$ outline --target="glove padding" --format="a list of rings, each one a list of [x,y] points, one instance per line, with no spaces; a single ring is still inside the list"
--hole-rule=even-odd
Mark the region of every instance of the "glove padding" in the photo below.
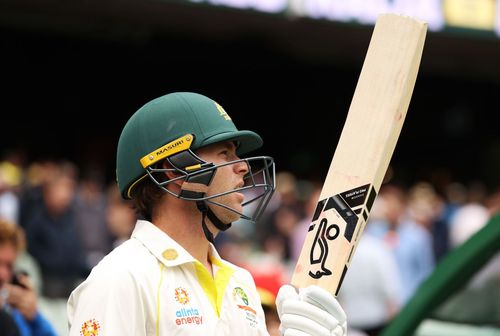
[[[298,294],[294,287],[290,285],[283,285],[280,289],[276,299],[276,303],[279,317],[281,322],[280,327],[280,333],[284,336],[305,336],[309,335],[320,336],[346,336],[347,332],[346,314],[334,296],[327,291],[315,285],[300,289]]]

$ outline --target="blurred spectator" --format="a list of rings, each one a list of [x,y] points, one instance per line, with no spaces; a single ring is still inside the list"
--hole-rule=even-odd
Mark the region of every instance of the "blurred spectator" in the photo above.
[[[378,335],[394,315],[399,311],[401,303],[401,278],[394,257],[389,249],[378,239],[365,233],[361,238],[346,275],[339,293],[339,299],[348,317],[350,327],[360,330],[370,336]]]
[[[129,238],[135,226],[137,216],[135,211],[129,201],[124,201],[115,182],[108,187],[106,196],[107,196],[106,220],[107,228],[112,237],[112,249],[118,246]]]
[[[446,186],[445,194],[446,202],[445,207],[443,210],[443,217],[449,226],[451,219],[455,213],[461,206],[467,202],[467,190],[465,186],[461,183],[457,182],[453,182]]]
[[[451,221],[450,234],[450,241],[453,248],[460,245],[464,242],[471,236],[483,227],[490,217],[490,213],[486,207],[477,203],[468,203],[457,210]]]
[[[20,273],[14,273],[14,266],[18,253],[24,250],[26,243],[22,229],[17,225],[0,219],[0,335],[6,335],[11,336],[15,335],[26,336],[46,336],[57,335],[50,324],[40,313],[37,306],[37,295],[27,275]]]
[[[275,303],[276,297],[280,287],[289,281],[287,270],[280,264],[279,260],[275,260],[267,258],[262,258],[258,257],[253,259],[248,262],[244,266],[252,275],[254,279],[256,287],[260,297],[262,306],[264,311],[267,329],[270,336],[279,336],[280,334],[279,330],[280,322]]]
[[[497,188],[497,190],[491,193],[487,198],[485,202],[485,206],[486,206],[491,216],[493,216],[500,212],[500,188]]]
[[[18,187],[20,186],[22,178],[22,173],[21,169],[12,163],[7,161],[0,162],[0,219],[4,219],[17,224],[19,220],[19,212],[20,202],[18,194]]]
[[[261,218],[256,224],[255,228],[256,232],[256,238],[258,245],[263,246],[270,235],[278,236],[278,231],[274,224],[275,214],[279,208],[285,207],[292,208],[299,211],[302,209],[302,205],[298,197],[298,189],[296,177],[291,172],[285,171],[276,173],[276,189],[264,213]],[[280,237],[279,240],[283,240],[283,237]]]
[[[276,191],[279,197],[279,201],[280,205],[297,206],[299,202],[298,192],[297,185],[297,179],[293,173],[286,171],[281,171],[276,176]]]
[[[491,216],[489,209],[485,206],[475,202],[471,202],[461,207],[456,213],[452,220],[450,232],[450,240],[453,248],[460,246],[483,227],[487,223]],[[469,288],[479,289],[485,286],[491,279],[500,278],[500,254],[491,260],[481,271],[476,274],[469,284]]]
[[[443,198],[436,192],[434,187],[430,183],[424,182],[419,182],[410,188],[408,198],[408,215],[410,219],[427,230],[430,234],[432,242],[434,260],[436,261],[442,258],[448,252],[449,246],[449,224],[445,216],[445,211],[446,207]]]
[[[87,264],[91,267],[95,266],[112,248],[112,238],[109,232],[106,223],[106,209],[107,205],[106,196],[104,192],[104,177],[100,171],[95,168],[87,168],[84,172],[79,184],[75,197],[75,219],[78,232],[82,242],[85,253]]]
[[[61,170],[67,171],[68,174],[75,175],[77,174],[75,166],[68,162],[61,162],[57,163],[50,160],[39,162],[34,162],[29,165],[25,173],[26,177],[20,193],[20,210],[19,223],[24,229],[34,213],[35,215],[43,205],[42,193],[42,189],[45,183],[51,180]]]
[[[264,242],[264,248],[268,247],[270,249],[274,250],[280,257],[283,261],[287,262],[292,261],[291,252],[291,240],[297,226],[301,218],[303,217],[301,209],[297,203],[295,206],[284,204],[282,204],[274,211],[271,217],[272,218],[270,231]],[[278,248],[277,244],[282,246]]]
[[[383,218],[372,220],[366,228],[370,233],[384,242],[394,254],[401,278],[402,286],[402,303],[406,302],[413,294],[416,289],[420,284],[430,273],[434,267],[434,262],[432,240],[430,233],[423,227],[407,216],[407,195],[403,189],[394,185],[383,185],[375,202],[380,206],[383,214]]]
[[[274,259],[279,260],[284,264],[290,266],[290,260],[285,258],[287,251],[287,242],[285,237],[281,235],[275,234],[269,234],[266,238],[260,248],[262,252],[270,256]]]
[[[42,274],[42,295],[51,298],[62,298],[67,297],[77,284],[88,274],[89,268],[87,264],[75,221],[75,214],[72,205],[75,193],[76,183],[75,169],[70,169],[67,164],[61,166],[59,171],[51,176],[51,179],[42,184],[42,203],[38,205],[34,203],[33,212],[26,224],[26,230],[28,241],[28,250],[39,263]]]
[[[487,188],[484,183],[478,180],[473,180],[467,184],[467,203],[471,203],[484,204],[488,196],[488,192]]]
[[[312,189],[309,194],[304,205],[304,214],[291,233],[290,246],[291,259],[295,262],[298,260],[301,250],[315,211],[318,202],[322,187],[319,183],[314,183]]]

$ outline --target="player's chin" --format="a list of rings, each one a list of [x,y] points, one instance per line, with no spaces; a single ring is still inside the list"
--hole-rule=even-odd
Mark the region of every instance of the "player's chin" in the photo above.
[[[245,196],[241,193],[234,193],[234,209],[238,211],[239,213],[243,213],[243,205],[245,198]]]
[[[242,217],[238,214],[233,212],[230,214],[228,214],[227,218],[227,222],[230,223],[234,222],[240,219]]]
[[[225,209],[220,209],[220,211],[214,211],[215,215],[224,223],[228,225],[233,222],[238,221],[241,217],[241,215],[231,210]],[[232,210],[238,211],[238,209],[234,209]]]
[[[225,198],[224,200],[215,198],[214,201],[215,201],[228,207],[228,208],[221,206],[216,206],[212,208],[214,213],[222,222],[227,224],[231,223],[240,219],[243,212],[243,208],[242,203],[231,198],[232,199]]]
[[[233,211],[229,211],[229,209],[226,214],[227,222],[230,223],[234,222],[240,219],[243,212],[243,208],[240,202],[231,206],[231,207]]]

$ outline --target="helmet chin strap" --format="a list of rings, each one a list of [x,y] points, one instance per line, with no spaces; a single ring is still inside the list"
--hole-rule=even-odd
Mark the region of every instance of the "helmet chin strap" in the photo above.
[[[190,150],[185,150],[168,157],[167,159],[171,166],[185,172],[192,172],[186,178],[181,189],[180,196],[198,199],[205,197],[206,188],[211,184],[216,169],[202,170],[198,172],[195,171],[200,169],[214,167],[213,163],[204,161],[198,157]],[[196,203],[198,209],[202,215],[202,227],[207,240],[213,244],[214,242],[214,235],[208,228],[205,221],[207,217],[218,230],[225,231],[231,226],[231,223],[225,224],[217,217],[203,200],[197,200]],[[192,189],[186,188],[187,185],[196,186]]]
[[[208,228],[205,221],[206,217],[210,220],[215,227],[221,231],[225,231],[231,227],[232,223],[225,224],[217,217],[204,201],[196,201],[197,208],[201,212],[202,216],[202,228],[206,238],[210,243],[214,244],[214,236],[212,232]]]

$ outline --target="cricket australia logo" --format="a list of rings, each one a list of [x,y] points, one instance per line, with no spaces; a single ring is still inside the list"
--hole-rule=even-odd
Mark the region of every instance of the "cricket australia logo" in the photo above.
[[[249,299],[245,291],[240,287],[235,287],[232,292],[233,300],[235,300],[238,308],[243,312],[245,319],[249,325],[254,328],[256,327],[258,323],[257,318],[257,314],[256,310],[251,307]]]
[[[232,294],[234,299],[237,301],[242,301],[247,307],[249,303],[248,297],[244,290],[240,287],[235,287]]]
[[[219,112],[221,117],[222,117],[226,120],[231,120],[230,116],[227,113],[222,106],[218,104],[218,103],[214,101],[214,103],[216,107]]]

